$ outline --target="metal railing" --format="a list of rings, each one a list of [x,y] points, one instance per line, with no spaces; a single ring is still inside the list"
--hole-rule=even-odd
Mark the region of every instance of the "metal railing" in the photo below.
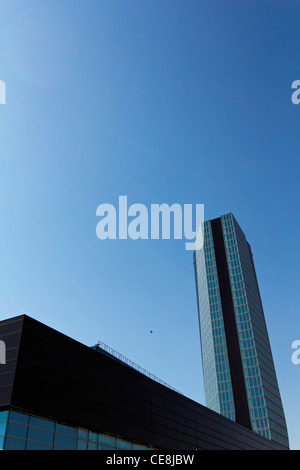
[[[122,362],[138,371],[139,372],[151,379],[172,390],[178,393],[182,393],[177,390],[148,371],[127,358],[102,342],[98,341],[95,346],[95,347],[97,351],[97,347],[103,350]]]

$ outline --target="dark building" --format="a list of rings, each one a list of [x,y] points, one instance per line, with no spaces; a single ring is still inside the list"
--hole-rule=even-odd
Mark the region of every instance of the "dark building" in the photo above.
[[[194,252],[194,256],[203,369],[206,403],[208,407],[267,438],[288,447],[288,437],[286,423],[274,366],[270,344],[250,245],[232,213],[228,213],[216,219],[204,221],[202,225],[202,247]]]
[[[94,348],[86,346],[27,316],[20,316],[0,321],[0,339],[6,347],[0,366],[0,449],[61,449],[136,450],[157,449],[162,451],[175,450],[228,450],[243,449],[280,450],[286,448],[207,408],[143,374],[129,365],[98,347]]]

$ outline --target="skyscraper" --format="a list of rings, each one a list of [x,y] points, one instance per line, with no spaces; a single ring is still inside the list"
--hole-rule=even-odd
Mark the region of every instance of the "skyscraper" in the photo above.
[[[250,245],[232,213],[228,213],[216,219],[204,221],[201,227],[203,234],[203,246],[194,252],[194,259],[204,382],[206,406],[269,439],[288,446],[288,434],[269,341],[261,299]]]

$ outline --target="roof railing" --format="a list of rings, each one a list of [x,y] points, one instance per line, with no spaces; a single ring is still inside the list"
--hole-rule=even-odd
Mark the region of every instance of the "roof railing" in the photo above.
[[[113,349],[107,345],[100,341],[98,341],[95,346],[97,349],[97,347],[103,350],[117,359],[141,373],[149,378],[174,391],[178,393],[182,393],[177,390],[148,371],[127,358]]]

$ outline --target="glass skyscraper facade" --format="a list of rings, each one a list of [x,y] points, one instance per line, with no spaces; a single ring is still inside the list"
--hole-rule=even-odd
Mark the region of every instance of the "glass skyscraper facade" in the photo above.
[[[231,212],[216,219],[204,221],[201,227],[203,235],[203,246],[194,252],[194,260],[196,280],[198,308],[206,406],[231,419],[242,424],[263,436],[288,447],[287,429],[271,351],[260,294],[250,246],[244,234]]]

